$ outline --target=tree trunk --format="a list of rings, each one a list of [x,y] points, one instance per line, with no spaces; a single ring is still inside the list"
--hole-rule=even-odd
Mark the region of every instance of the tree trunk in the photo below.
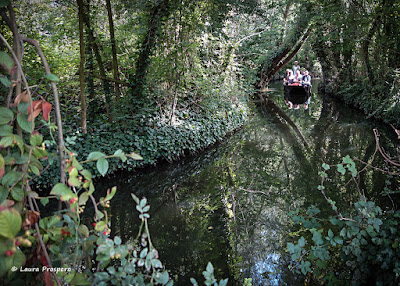
[[[162,0],[158,5],[154,6],[153,10],[150,17],[148,24],[148,29],[142,43],[140,53],[137,60],[135,73],[131,81],[132,90],[133,98],[132,100],[142,98],[144,89],[146,82],[146,75],[147,69],[150,63],[150,57],[153,50],[156,44],[157,32],[160,24],[164,18],[167,18],[170,13],[169,4],[169,0]]]
[[[268,84],[273,77],[276,72],[278,71],[288,63],[289,63],[291,59],[295,56],[302,46],[306,40],[312,29],[310,26],[292,48],[285,48],[282,52],[272,59],[271,63],[268,67],[264,69],[265,71],[261,73],[259,85],[259,89],[264,89]]]
[[[17,58],[20,63],[22,62],[22,54],[21,37],[19,33],[18,28],[16,21],[14,9],[11,3],[5,8],[0,8],[0,14],[2,18],[6,23],[9,27],[13,35],[13,50]],[[17,68],[10,80],[16,81],[15,89],[16,95],[20,94],[22,90],[21,81],[21,73]],[[11,87],[9,94],[6,100],[6,106],[9,106],[11,104],[12,96],[13,89]],[[10,16],[6,15],[7,10]]]
[[[80,91],[81,113],[81,125],[83,133],[86,134],[87,132],[87,122],[86,118],[87,116],[87,112],[85,92],[85,80],[84,75],[85,53],[84,35],[83,24],[83,0],[77,0],[78,10],[79,25],[80,47],[80,65],[79,69],[80,87]]]
[[[385,0],[382,0],[382,2],[381,6],[378,6],[379,11],[376,11],[377,15],[372,24],[366,36],[363,41],[361,49],[366,74],[372,86],[375,82],[375,79],[373,70],[370,63],[369,56],[369,47],[381,21],[382,11],[380,10],[384,7],[385,3]]]
[[[115,86],[114,84],[116,98],[119,99],[120,95],[120,90],[118,80],[119,82],[118,64],[117,53],[116,42],[114,32],[114,27],[112,13],[112,9],[111,5],[110,0],[106,0],[106,3],[108,15],[109,24],[110,36],[112,52],[113,62],[113,76],[115,80]]]
[[[86,56],[87,60],[85,62],[85,79],[87,87],[87,94],[88,94],[87,98],[90,103],[87,107],[87,112],[89,116],[89,117],[95,114],[96,114],[96,112],[95,108],[99,107],[100,106],[95,95],[94,74],[94,68],[93,61],[94,61],[92,48],[87,37],[86,52]]]
[[[87,32],[90,44],[92,48],[95,55],[99,70],[99,72],[102,77],[106,77],[106,74],[102,58],[101,56],[99,47],[96,41],[96,37],[94,35],[93,29],[91,28],[91,24],[89,15],[90,7],[90,3],[86,2],[84,6],[86,8],[83,14],[83,20],[87,28]],[[105,100],[106,110],[109,123],[110,122],[114,121],[113,120],[110,110],[111,103],[110,90],[108,81],[104,80],[103,81],[103,88],[105,95]]]

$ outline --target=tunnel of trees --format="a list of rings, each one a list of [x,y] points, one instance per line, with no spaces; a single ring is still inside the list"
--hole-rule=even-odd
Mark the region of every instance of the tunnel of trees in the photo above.
[[[0,277],[0,283],[28,279],[48,285],[82,285],[116,283],[122,279],[126,285],[147,283],[173,285],[151,241],[147,226],[148,208],[145,200],[134,197],[142,222],[138,236],[133,244],[141,241],[142,248],[121,243],[118,237],[111,239],[106,210],[115,192],[115,188],[95,202],[93,178],[120,169],[129,170],[163,160],[172,161],[186,153],[200,150],[222,139],[242,125],[250,112],[249,102],[259,98],[266,99],[268,85],[296,60],[316,78],[321,78],[320,90],[362,110],[370,117],[380,118],[395,128],[400,126],[400,1],[396,0],[165,0],[140,0],[136,1],[110,0],[1,0],[0,5],[0,82]],[[75,270],[65,275],[50,271],[14,276],[11,267],[65,267],[63,257],[68,257]],[[58,201],[59,214],[40,219],[40,208],[48,203],[49,199]],[[93,204],[95,213],[93,225],[84,225],[80,219],[86,204]],[[209,264],[204,275],[208,283],[214,283],[213,268]],[[270,101],[266,112],[285,115]],[[227,282],[222,279],[219,286]]]

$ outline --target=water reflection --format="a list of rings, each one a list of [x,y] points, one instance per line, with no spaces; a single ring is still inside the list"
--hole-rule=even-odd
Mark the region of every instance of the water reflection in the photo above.
[[[378,127],[385,150],[395,150],[396,139],[392,131],[376,122],[366,120],[360,113],[314,93],[309,110],[288,110],[282,98],[280,83],[270,94],[276,104],[270,103],[252,117],[242,129],[224,142],[201,153],[171,164],[166,163],[134,173],[120,173],[107,180],[98,183],[98,188],[104,190],[108,187],[118,184],[118,191],[110,209],[112,234],[119,235],[127,242],[136,238],[139,218],[129,193],[147,197],[151,206],[150,230],[153,242],[160,252],[160,256],[179,285],[189,285],[190,276],[202,281],[201,274],[209,260],[213,262],[217,278],[230,277],[229,285],[242,285],[244,278],[253,278],[253,285],[301,285],[302,281],[287,269],[288,258],[285,247],[291,227],[288,217],[288,211],[314,204],[324,208],[324,200],[316,189],[319,181],[318,170],[322,163],[335,164],[345,155],[360,158],[364,161],[370,160],[375,148],[372,129]],[[369,170],[361,176],[360,185],[371,197],[384,188],[386,177]],[[355,194],[350,186],[336,191],[347,182],[344,177],[337,175],[328,184],[332,196],[337,195],[343,206]],[[383,165],[382,160],[376,159],[374,164]]]

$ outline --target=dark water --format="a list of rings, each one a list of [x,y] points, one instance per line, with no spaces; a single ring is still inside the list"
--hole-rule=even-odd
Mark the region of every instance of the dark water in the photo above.
[[[213,263],[218,279],[229,277],[229,285],[242,285],[244,278],[253,278],[253,285],[301,285],[301,279],[290,272],[287,267],[288,259],[285,247],[292,229],[288,215],[289,211],[315,204],[322,208],[328,208],[322,196],[316,188],[319,183],[318,171],[322,163],[337,164],[346,155],[366,161],[371,160],[376,145],[372,129],[378,127],[382,146],[390,153],[398,143],[393,130],[375,121],[369,121],[359,112],[315,93],[309,110],[288,110],[282,98],[281,84],[276,84],[271,96],[279,107],[284,111],[298,128],[298,133],[283,119],[266,108],[252,115],[243,128],[220,144],[200,153],[171,164],[166,163],[134,173],[120,173],[105,181],[99,182],[97,188],[101,190],[117,184],[118,190],[110,209],[112,234],[121,236],[125,241],[133,240],[137,236],[139,218],[130,193],[147,197],[151,206],[150,230],[153,243],[160,253],[160,257],[178,285],[190,285],[189,278],[194,277],[203,282],[201,274],[209,260]],[[386,177],[370,169],[362,173],[360,185],[368,197],[379,197],[385,185]],[[345,204],[354,195],[355,189],[350,184],[343,188],[349,178],[333,174],[327,193]],[[384,168],[384,161],[375,155],[374,165]]]

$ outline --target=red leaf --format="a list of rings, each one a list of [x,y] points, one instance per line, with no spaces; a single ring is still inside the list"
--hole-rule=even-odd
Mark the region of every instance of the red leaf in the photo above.
[[[44,100],[43,100],[42,104],[43,112],[43,119],[46,121],[48,121],[49,114],[52,108],[52,105],[48,102]]]
[[[32,120],[32,115],[33,117],[33,119],[37,117],[40,113],[42,110],[40,109],[36,109],[35,111],[35,108],[33,114],[32,113],[31,115],[29,111],[28,122],[31,122]]]
[[[3,164],[3,166],[0,170],[0,178],[2,178],[4,176],[5,172],[5,167]]]
[[[40,105],[42,104],[42,100],[37,100],[32,102],[32,106],[34,111],[40,107],[40,109],[41,109]],[[28,114],[30,114],[31,113],[30,108],[30,104],[28,107]]]

